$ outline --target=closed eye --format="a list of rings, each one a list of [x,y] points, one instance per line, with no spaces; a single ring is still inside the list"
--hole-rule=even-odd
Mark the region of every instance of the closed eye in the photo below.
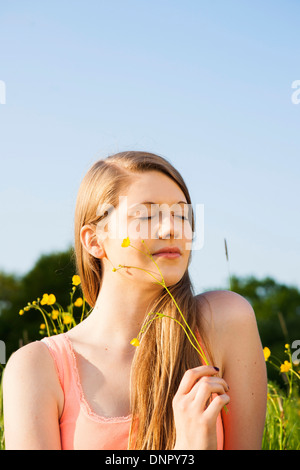
[[[149,220],[154,218],[155,217],[157,216],[155,215],[153,216],[143,217],[139,217],[140,220]],[[186,217],[181,215],[177,215],[175,214],[174,216],[181,219],[182,220],[189,220],[188,217]]]

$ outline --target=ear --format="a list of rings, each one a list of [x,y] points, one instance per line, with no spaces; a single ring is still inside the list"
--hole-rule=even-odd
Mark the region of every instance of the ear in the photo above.
[[[106,256],[106,254],[103,246],[101,242],[98,240],[95,229],[91,226],[90,225],[86,225],[81,228],[80,235],[81,242],[86,251],[90,254],[96,258],[102,258]]]

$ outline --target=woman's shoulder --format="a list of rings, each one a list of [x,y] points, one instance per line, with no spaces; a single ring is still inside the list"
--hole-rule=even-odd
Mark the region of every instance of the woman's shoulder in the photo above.
[[[54,362],[45,344],[41,341],[34,341],[23,346],[11,354],[4,370],[4,386],[8,388],[17,386],[21,388],[24,387],[30,393],[37,394],[39,390],[43,387],[57,395],[59,384]]]
[[[249,301],[244,297],[236,292],[225,290],[214,290],[205,292],[196,296],[196,300],[199,306],[199,313],[205,320],[207,324],[212,323],[216,328],[220,329],[227,327],[231,324],[241,323],[255,319],[255,313]]]
[[[12,353],[5,368],[6,371],[12,369],[19,368],[19,367],[23,369],[28,367],[32,367],[36,370],[46,366],[51,363],[49,359],[49,354],[41,341],[33,341],[21,347]]]
[[[59,334],[48,337],[45,337],[41,340],[33,341],[21,347],[12,353],[6,366],[6,368],[10,367],[10,368],[19,366],[18,365],[31,367],[32,364],[36,370],[41,367],[49,367],[52,365],[53,361],[48,351],[50,347],[61,347],[61,344],[64,344],[63,338],[65,334]]]
[[[6,449],[60,449],[60,442],[57,422],[62,413],[64,400],[62,391],[59,384],[53,361],[45,345],[40,341],[34,341],[20,348],[11,355],[4,369],[3,384],[3,400]]]
[[[245,335],[251,336],[254,331],[253,337],[254,342],[257,328],[255,313],[250,303],[246,298],[235,292],[226,290],[214,290],[197,295],[196,298],[199,307],[198,312],[199,316],[198,320],[208,340],[216,360],[221,367],[225,367],[228,351],[232,350],[233,344],[244,342]]]

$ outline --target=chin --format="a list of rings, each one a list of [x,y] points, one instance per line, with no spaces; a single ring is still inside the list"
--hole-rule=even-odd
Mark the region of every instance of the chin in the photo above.
[[[176,274],[177,275],[168,275],[164,276],[165,282],[167,286],[168,287],[177,284],[182,278],[184,274],[183,272],[182,275],[178,275],[178,271]]]

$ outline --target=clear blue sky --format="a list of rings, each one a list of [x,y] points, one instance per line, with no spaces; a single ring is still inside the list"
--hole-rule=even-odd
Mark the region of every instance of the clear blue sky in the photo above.
[[[166,157],[181,171],[191,192],[194,204],[203,203],[205,208],[205,239],[203,249],[193,253],[191,272],[197,292],[213,287],[227,287],[227,270],[223,238],[228,240],[231,272],[238,275],[272,276],[280,282],[300,286],[300,188],[300,106],[292,103],[292,82],[299,79],[300,1],[164,0],[51,0],[0,0],[0,79],[6,84],[6,103],[0,105],[0,269],[18,274],[27,272],[42,253],[66,249],[73,241],[73,217],[76,195],[81,179],[94,161],[115,152],[132,149],[155,152]]]

